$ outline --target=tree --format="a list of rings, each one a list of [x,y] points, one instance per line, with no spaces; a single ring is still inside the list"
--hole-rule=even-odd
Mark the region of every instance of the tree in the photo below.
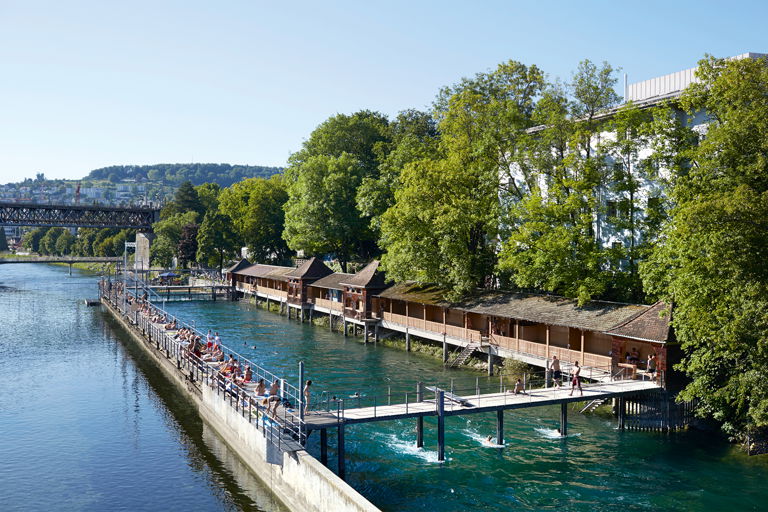
[[[254,261],[269,261],[282,262],[289,254],[289,248],[283,237],[285,218],[284,206],[288,199],[285,179],[279,174],[268,179],[256,178],[245,180],[226,189],[220,195],[220,212],[225,215],[232,224],[235,234],[235,243],[245,243]]]
[[[152,264],[164,267],[170,266],[173,258],[177,255],[177,250],[182,231],[182,227],[187,225],[196,223],[198,213],[190,211],[185,213],[178,213],[174,215],[163,219],[153,225],[153,230],[157,236],[152,246]]]
[[[221,191],[221,186],[216,183],[204,183],[196,187],[195,188],[202,207],[203,215],[211,211],[216,211],[218,208],[218,197]]]
[[[354,256],[366,254],[374,240],[367,221],[358,212],[355,201],[357,190],[365,174],[365,169],[358,159],[348,153],[342,153],[340,157],[326,156],[312,156],[292,170],[293,179],[288,186],[289,199],[285,204],[285,229],[283,236],[289,247],[294,250],[302,250],[311,255],[334,253],[345,272],[347,263]]]
[[[161,213],[161,218],[166,218],[177,214],[181,214],[189,212],[195,212],[201,218],[205,211],[203,204],[200,199],[197,191],[190,181],[186,181],[181,184],[177,190],[173,200],[164,207]]]
[[[768,122],[768,68],[764,59],[717,60],[710,57],[700,62],[697,74],[699,82],[690,86],[681,99],[681,106],[691,115],[705,110],[709,120],[706,133],[699,145],[684,154],[693,164],[675,180],[672,192],[673,209],[650,259],[640,266],[643,281],[649,292],[674,305],[672,324],[684,351],[684,358],[677,368],[685,372],[690,380],[680,396],[684,399],[698,399],[700,415],[718,420],[729,435],[736,439],[768,435],[768,381],[764,378],[768,363],[768,253]]]
[[[519,287],[543,290],[577,298],[582,303],[605,292],[617,269],[610,267],[609,251],[604,250],[594,222],[601,210],[600,193],[609,181],[605,156],[598,142],[600,133],[607,129],[607,118],[598,115],[614,105],[619,99],[613,89],[616,81],[613,68],[605,62],[600,69],[587,60],[580,64],[570,85],[571,97],[559,86],[551,86],[544,93],[534,109],[533,120],[541,127],[528,137],[521,137],[522,146],[513,167],[524,170],[516,188],[522,192],[519,200],[504,205],[508,210],[505,226],[506,235],[500,256],[499,267]]]
[[[397,280],[414,280],[424,283],[436,283],[448,289],[450,298],[457,298],[483,284],[492,270],[495,262],[494,241],[498,217],[498,206],[495,194],[498,188],[497,175],[480,172],[475,169],[466,169],[449,159],[419,161],[406,166],[401,175],[402,186],[396,191],[396,203],[382,216],[382,245],[387,249],[381,260],[389,276]]]
[[[0,227],[0,252],[7,251],[9,250],[9,248],[6,237],[5,230],[1,225]]]
[[[519,198],[524,195],[510,175],[514,172],[514,159],[526,137],[526,129],[531,127],[534,102],[543,84],[543,74],[538,68],[511,61],[501,64],[492,73],[483,73],[440,92],[435,107],[440,138],[437,150],[428,158],[406,164],[399,177],[400,186],[395,192],[395,203],[381,218],[381,243],[386,250],[381,262],[392,278],[438,283],[450,289],[452,297],[458,297],[477,287],[492,283],[498,242],[500,205],[511,192]]]
[[[418,160],[437,157],[439,137],[435,121],[431,113],[414,110],[407,110],[398,114],[397,118],[390,126],[392,142],[379,142],[374,147],[379,163],[378,172],[364,177],[357,192],[357,207],[363,217],[370,218],[371,228],[375,233],[380,233],[381,215],[395,203],[395,191],[400,187],[400,173],[405,165]]]
[[[197,234],[197,246],[196,261],[212,266],[218,266],[220,273],[222,269],[225,257],[234,253],[237,247],[235,234],[233,228],[232,220],[227,216],[215,211],[208,211],[205,216]]]
[[[29,251],[36,253],[40,252],[39,245],[41,239],[47,232],[49,228],[36,228],[32,230],[25,233],[22,238],[22,246]]]
[[[71,234],[69,230],[64,229],[59,235],[56,239],[54,244],[55,250],[55,254],[60,255],[66,255],[70,253],[75,242],[75,236]]]
[[[57,255],[56,242],[57,240],[64,230],[64,228],[55,227],[49,229],[40,240],[39,245],[39,250],[40,254],[47,255]]]
[[[197,238],[199,227],[197,224],[188,224],[182,227],[181,234],[177,247],[177,255],[179,259],[179,263],[183,268],[189,263],[194,262],[198,251]]]

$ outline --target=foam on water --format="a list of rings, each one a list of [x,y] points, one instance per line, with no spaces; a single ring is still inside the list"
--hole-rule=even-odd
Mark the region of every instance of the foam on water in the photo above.
[[[562,436],[560,432],[556,429],[552,429],[540,427],[537,427],[533,429],[543,437],[549,439],[559,439],[575,437],[580,437],[582,433],[575,433]]]
[[[386,440],[386,444],[393,450],[398,453],[419,458],[424,461],[430,463],[443,463],[438,460],[438,451],[432,451],[417,447],[414,442],[401,439],[393,434],[388,434],[382,437]],[[451,460],[446,457],[446,461]]]
[[[485,447],[492,448],[503,448],[506,446],[502,444],[497,444],[491,441],[488,441],[487,436],[484,436],[470,429],[466,429],[461,431],[468,437]]]

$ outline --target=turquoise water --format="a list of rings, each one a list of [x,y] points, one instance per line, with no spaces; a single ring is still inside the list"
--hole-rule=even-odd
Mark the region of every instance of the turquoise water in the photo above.
[[[96,295],[95,277],[79,274],[69,278],[65,268],[36,265],[0,265],[0,369],[4,378],[0,395],[0,493],[2,510],[280,510],[268,490],[254,479],[199,419],[192,407],[141,355],[121,341],[123,335],[105,313],[77,302]],[[768,458],[748,458],[733,447],[699,433],[667,435],[617,431],[611,417],[584,416],[570,411],[569,438],[556,437],[559,409],[542,408],[505,414],[505,449],[483,447],[481,440],[495,431],[495,415],[454,416],[446,419],[447,462],[437,463],[435,422],[425,421],[425,450],[416,449],[413,420],[351,426],[346,429],[347,481],[383,510],[584,510],[764,510],[768,501]],[[318,398],[322,390],[341,397],[357,391],[366,398],[390,386],[394,395],[414,390],[416,381],[449,383],[472,382],[479,376],[482,386],[498,386],[498,382],[469,371],[445,370],[436,360],[383,347],[376,347],[258,309],[247,303],[175,303],[169,307],[201,328],[219,329],[224,342],[256,361],[296,381],[298,359],[304,360]],[[335,470],[335,437],[330,430],[329,462]],[[319,457],[318,436],[314,433],[307,448]]]

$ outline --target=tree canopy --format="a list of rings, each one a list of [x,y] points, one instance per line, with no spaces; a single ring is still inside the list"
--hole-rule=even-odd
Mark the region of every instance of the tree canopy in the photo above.
[[[768,381],[764,378],[768,363],[768,251],[768,120],[768,68],[765,61],[748,59],[728,61],[709,58],[699,63],[698,80],[685,94],[680,104],[691,114],[705,109],[710,121],[701,142],[682,154],[692,162],[686,173],[677,176],[671,197],[674,203],[670,220],[663,228],[660,240],[650,258],[640,266],[644,282],[650,292],[674,305],[672,323],[686,355],[678,367],[691,378],[681,397],[700,400],[700,413],[720,421],[727,432],[736,438],[768,432]]]

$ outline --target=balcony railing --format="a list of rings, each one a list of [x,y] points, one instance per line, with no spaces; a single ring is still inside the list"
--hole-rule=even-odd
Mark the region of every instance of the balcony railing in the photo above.
[[[333,311],[341,312],[343,308],[343,303],[326,299],[316,298],[311,301],[318,307],[324,308]]]
[[[438,334],[475,343],[480,343],[482,338],[482,333],[478,330],[465,328],[448,324],[410,317],[392,313],[384,312],[382,316],[385,321],[421,330]]]

